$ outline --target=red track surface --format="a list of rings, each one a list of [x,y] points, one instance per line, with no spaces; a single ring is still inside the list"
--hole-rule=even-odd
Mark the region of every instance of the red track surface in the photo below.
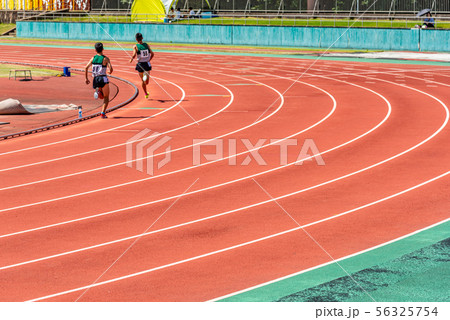
[[[310,68],[312,60],[254,57],[157,53],[152,74],[160,86],[151,81],[151,101],[142,96],[127,106],[110,114],[109,120],[94,119],[72,126],[0,143],[0,243],[2,250],[0,261],[0,301],[42,300],[53,301],[205,301],[293,273],[372,247],[448,218],[449,170],[450,154],[447,149],[450,133],[447,125],[448,117],[450,70],[443,67],[318,61]],[[172,161],[151,176],[125,165],[125,142],[145,127],[171,137]],[[268,165],[257,165],[254,159],[247,165],[240,165],[250,153],[239,140],[237,166],[231,166],[228,159],[192,167],[193,139],[224,137],[226,151],[229,139],[249,139],[254,146],[260,138],[268,139],[259,153]],[[302,166],[294,165],[303,141],[312,138],[321,152],[326,165],[318,166],[315,161],[305,161]],[[115,75],[140,84],[123,51],[107,52],[116,68]],[[299,147],[289,146],[288,164],[280,167],[280,146],[268,145],[268,140],[288,138],[299,140]],[[34,48],[42,63],[58,64],[58,57],[67,56],[67,49]],[[71,50],[71,67],[82,67],[92,54],[91,50]],[[26,61],[30,58],[22,47],[9,47],[16,61]],[[0,50],[0,60],[10,60],[11,54]],[[297,224],[306,225],[305,229],[322,247],[318,246]],[[164,157],[163,146],[154,163]]]
[[[5,78],[0,78],[0,87],[7,88],[0,93],[0,101],[8,98],[17,99],[24,105],[74,104],[83,107],[83,116],[100,112],[102,101],[94,100],[92,86],[83,85],[84,81],[84,74],[72,71],[72,77],[39,77],[33,76],[33,81],[16,81]],[[0,115],[0,121],[10,122],[10,124],[0,126],[0,136],[22,132],[75,119],[78,117],[78,110],[63,111],[48,113],[21,115]],[[111,105],[118,105],[131,97],[134,91],[133,87],[126,83],[112,78],[111,93]]]

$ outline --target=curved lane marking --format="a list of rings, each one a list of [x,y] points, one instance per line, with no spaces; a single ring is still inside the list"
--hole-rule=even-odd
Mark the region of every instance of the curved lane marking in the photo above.
[[[92,288],[127,279],[167,268],[196,260],[236,249],[287,234],[293,232],[327,221],[349,214],[374,205],[401,195],[430,183],[448,175],[450,171],[402,191],[381,199],[347,211],[307,224],[303,225],[299,227],[293,228],[274,234],[225,248],[171,263],[134,273],[89,285],[80,287],[73,289],[64,291],[49,295],[28,300],[30,302],[44,300],[55,297],[83,290]]]

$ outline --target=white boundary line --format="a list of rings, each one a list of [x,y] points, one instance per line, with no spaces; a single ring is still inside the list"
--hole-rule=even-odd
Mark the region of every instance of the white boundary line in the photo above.
[[[57,161],[76,157],[107,150],[115,148],[126,145],[126,142],[118,144],[100,148],[92,150],[52,159],[21,165],[14,167],[5,168],[0,170],[0,172],[10,171],[13,170],[32,166],[44,164]],[[234,96],[231,90],[230,90],[225,86],[213,81],[204,78],[188,75],[186,76],[196,78],[215,84],[225,89],[230,94],[230,98],[228,104],[223,108],[197,121],[197,123],[208,119],[228,108],[232,103],[234,99]],[[167,133],[176,131],[191,126],[196,122],[191,122],[187,124],[155,135],[155,138]],[[162,111],[146,118],[153,118],[174,108],[175,108],[175,105],[169,108]],[[186,96],[184,90],[179,86],[174,83],[168,82],[175,86],[179,87],[183,94],[183,101]],[[146,139],[144,138],[133,141],[138,142]],[[175,74],[185,75],[181,73],[178,73],[172,72]],[[168,73],[173,73],[168,71],[162,71]],[[123,72],[130,73],[132,72],[124,71]],[[112,129],[116,131],[120,129]]]
[[[0,188],[0,191],[5,190],[26,186],[43,182],[46,182],[77,175],[92,172],[109,168],[129,163],[129,162],[138,161],[157,156],[166,154],[167,152],[160,153],[148,156],[114,164],[92,169],[46,179]],[[171,153],[199,145],[222,138],[249,128],[269,118],[279,111],[284,102],[284,97],[281,97],[280,105],[274,112],[252,124],[242,127],[237,130],[201,142],[171,150]],[[265,145],[260,148],[256,148],[236,154],[236,156],[244,154],[252,151],[270,146],[299,134],[306,132],[329,118],[335,110],[336,104],[333,97],[334,105],[332,111],[319,121],[313,125],[305,129],[295,133],[287,137]],[[185,168],[156,176],[132,181],[125,184],[126,185],[144,181],[191,169],[210,164],[230,158],[230,156],[199,165]],[[314,85],[297,81],[298,82],[314,88],[325,93],[329,96],[332,97],[328,92]],[[279,92],[275,89],[276,92]],[[19,167],[15,167],[14,169]]]
[[[202,258],[229,251],[266,240],[280,236],[327,221],[358,211],[404,194],[410,191],[414,190],[448,175],[450,170],[445,173],[440,175],[414,186],[389,196],[369,203],[364,205],[314,222],[298,227],[290,229],[274,234],[243,243],[207,253],[186,259],[149,269],[138,272],[115,278],[94,284],[73,289],[29,300],[30,302],[43,300],[91,288],[127,279],[156,271],[200,259]]]
[[[170,83],[182,90],[183,94],[182,98],[175,105],[170,108],[164,110],[146,118],[135,121],[128,124],[105,130],[96,132],[82,136],[72,138],[36,146],[21,149],[0,153],[0,156],[43,147],[48,146],[92,136],[98,134],[107,132],[131,125],[135,124],[148,119],[153,118],[170,110],[174,108],[178,105],[184,100],[185,96],[185,92],[181,88],[181,87],[167,80],[151,76],[153,78]],[[183,73],[179,73],[171,71],[158,70],[161,72],[167,72],[193,78],[195,78],[209,82],[214,83],[224,88],[231,93],[231,91],[224,86],[207,79],[194,76]],[[123,145],[125,145],[125,143],[114,146],[82,153],[53,160],[47,161],[43,161],[36,164],[39,164],[59,160],[68,158],[89,153],[100,151]],[[1,169],[0,172],[24,167],[34,165],[37,163],[33,163],[29,165],[24,165],[12,168]],[[125,73],[134,74],[134,72],[123,70],[118,70],[118,72]],[[199,124],[194,120],[196,124]],[[47,59],[50,60],[55,60],[53,59]],[[247,79],[249,81],[253,80]],[[121,66],[121,64],[117,64]]]
[[[449,112],[446,106],[441,101],[434,97],[430,95],[432,97],[443,105],[446,111],[447,117],[440,129],[431,136],[417,145],[412,147],[405,151],[390,158],[384,160],[373,165],[357,171],[338,178],[327,181],[318,185],[314,186],[288,194],[278,197],[274,200],[278,200],[284,198],[310,190],[337,181],[341,180],[348,177],[367,170],[374,167],[398,157],[414,149],[423,144],[439,133],[445,126],[448,121],[449,116]],[[220,216],[239,211],[267,203],[272,201],[265,201],[263,202],[240,208],[216,215],[197,220],[182,224],[151,232],[150,234],[167,230],[197,222],[211,219]],[[43,229],[48,227],[52,227],[58,225],[66,224],[68,222],[32,229],[1,236],[0,238],[24,233]],[[124,241],[130,238],[125,238],[117,241]],[[81,219],[77,219],[73,221],[78,221]],[[114,243],[116,242],[114,241],[107,244]],[[389,106],[390,106],[387,100],[386,100]],[[83,220],[86,218],[80,218]],[[93,248],[92,246],[87,248]],[[78,253],[78,250],[74,251]],[[40,261],[39,259],[35,261]]]
[[[256,289],[278,282],[294,277],[298,275],[324,267],[335,263],[331,261],[291,274],[257,285],[241,290],[219,297],[207,301],[210,302],[214,302]],[[396,242],[414,235],[426,230],[433,228],[449,221],[450,221],[450,218],[444,220],[429,226],[397,238],[378,245],[372,247],[346,256],[335,260],[336,261],[342,261],[374,250]]]
[[[187,170],[191,168],[195,168],[195,166],[189,167],[179,170],[170,172],[163,175],[155,176],[116,185],[79,193],[61,197],[37,202],[29,204],[13,207],[2,209],[1,208],[0,213],[17,209],[24,208],[47,203],[80,196],[92,193],[97,192],[108,190],[114,188],[132,184],[152,179]],[[359,85],[353,84],[346,81],[333,79],[332,80],[352,85],[366,90],[370,92],[374,93],[382,98],[388,105],[389,113],[386,117],[383,122],[386,121],[389,116],[391,111],[391,107],[389,103],[383,96],[376,92],[372,90]],[[285,167],[290,166],[298,162],[296,161],[283,166],[281,166],[264,172],[262,173],[267,173],[273,171],[278,170]],[[324,154],[343,146],[348,143],[344,143],[337,147],[333,148],[321,153]],[[221,184],[200,190],[206,190],[211,189],[215,187],[222,186],[229,183],[224,183],[226,184]],[[209,162],[212,163],[222,161],[231,157],[228,157]],[[291,137],[291,136],[288,137],[277,141],[277,142],[282,141]],[[231,181],[233,183],[241,180],[243,178]],[[329,93],[317,87],[317,89],[323,91],[327,94],[330,95]],[[335,104],[337,102],[332,98]],[[358,138],[349,141],[352,142]],[[165,198],[168,200],[173,198]],[[331,78],[325,77],[323,77],[329,79]],[[257,125],[257,122],[253,123]],[[269,144],[265,146],[272,145]],[[365,135],[359,136],[361,137]],[[370,133],[371,131],[367,132]],[[188,195],[189,193],[185,194]]]
[[[1,172],[37,165],[84,155],[117,147],[127,145],[125,143],[115,145],[106,147],[89,151],[53,159],[33,163],[4,169],[0,169]],[[214,83],[222,87],[229,92],[231,97],[229,102],[225,107],[210,115],[196,122],[201,122],[210,118],[218,114],[228,108],[234,100],[234,96],[231,90],[220,84],[210,80],[204,79],[204,80]],[[112,165],[105,166],[86,171],[89,172],[99,170],[110,167],[124,164],[157,156],[166,154],[167,152],[156,154],[147,157],[135,159],[131,161],[123,162]],[[257,122],[239,129],[217,137],[207,140],[211,141],[243,130],[257,124]],[[195,123],[189,123],[189,124],[154,135],[155,137],[182,129],[192,125]],[[281,99],[280,106],[271,114],[260,121],[258,123],[269,118],[279,111],[284,102],[284,98],[282,96]],[[194,145],[189,145],[172,150],[171,153],[180,150],[192,147]],[[261,85],[265,86],[274,91],[281,96],[281,93],[271,86],[261,83]],[[260,82],[239,77],[239,78],[253,82],[260,83]],[[49,181],[56,178],[49,178],[42,181]],[[169,71],[163,71],[168,73],[181,74]],[[136,142],[146,139],[144,138],[134,141]],[[232,75],[222,74],[227,76],[236,77]],[[203,79],[195,76],[189,76],[196,78]],[[67,175],[69,176],[78,174],[78,173]],[[205,141],[196,145],[207,142]]]
[[[170,172],[163,175],[155,176],[129,182],[118,185],[98,189],[53,199],[33,203],[9,208],[1,209],[0,213],[13,210],[61,200],[101,191],[135,183],[175,173],[193,168],[199,167],[202,165],[189,167],[175,171]],[[230,181],[220,184],[190,192],[185,194],[186,195],[220,187],[232,183],[270,172],[282,169],[288,166],[292,166],[299,161],[296,161],[285,165],[278,167],[250,176]],[[386,101],[389,110],[383,121],[369,131],[345,143],[321,153],[324,154],[346,145],[368,134],[380,126],[384,122],[386,121],[390,114],[391,110],[390,104],[384,97],[372,90],[356,85],[354,86],[363,88],[376,94]],[[330,96],[334,104],[332,111],[327,116],[317,123],[303,130],[304,131],[308,130],[313,127],[316,126],[329,117],[334,111],[336,107],[336,102],[333,96],[331,96],[328,92],[323,91]],[[201,164],[206,165],[224,160],[230,158],[231,156]],[[172,199],[172,197],[162,199],[147,203],[148,204],[155,203],[166,200]],[[288,139],[290,137],[287,137],[271,143],[265,146],[273,145],[278,142]],[[284,98],[282,98],[280,103],[284,103]],[[242,155],[250,151],[241,152]],[[257,124],[256,122],[248,126],[250,126]],[[143,205],[132,206],[135,207],[139,207]],[[263,119],[257,120],[259,121],[265,120]],[[314,157],[310,157],[306,159],[313,158]],[[323,90],[317,87],[321,91]]]
[[[21,168],[33,166],[66,159],[84,155],[97,152],[106,150],[126,145],[126,143],[123,143],[115,145],[106,147],[93,150],[53,159],[37,162],[32,163],[8,168],[0,169],[0,172],[8,171]],[[234,98],[232,91],[225,86],[214,81],[203,78],[176,72],[168,71],[163,71],[163,72],[176,74],[180,75],[184,75],[190,77],[195,78],[216,84],[222,87],[229,92],[231,96],[230,101],[227,107],[233,102]],[[274,88],[270,86],[255,80],[248,79],[238,76],[221,73],[218,73],[230,77],[235,77],[244,80],[257,83],[269,88],[274,91],[281,96],[281,93]],[[195,123],[189,123],[189,124],[166,131],[159,134],[155,136],[155,137],[185,128],[194,124]],[[226,107],[196,122],[203,121],[212,117],[218,114],[222,111],[226,109]],[[191,145],[181,148],[172,151],[172,152],[178,150],[191,147]],[[281,106],[285,102],[282,96],[281,103]],[[164,153],[152,155],[152,157],[164,154]],[[223,135],[210,140],[209,141],[225,136]],[[232,134],[241,130],[237,130],[228,134]],[[146,139],[144,138],[134,141],[136,142]],[[151,116],[152,118],[160,114],[160,113]],[[136,159],[132,161],[142,160],[140,159]],[[130,73],[132,72],[124,71],[123,72]],[[247,128],[251,126],[247,126],[242,129]],[[264,120],[268,118],[270,117],[265,117]],[[126,162],[119,164],[124,164],[128,162]],[[270,116],[274,114],[273,112]]]
[[[435,97],[429,94],[417,89],[406,86],[393,83],[394,84],[422,93],[429,96],[439,102],[444,108],[446,112],[446,118],[442,126],[433,134],[429,137],[418,144],[406,150],[401,153],[370,166],[339,178],[328,181],[319,185],[318,186],[327,184],[353,175],[364,171],[396,158],[418,147],[431,139],[441,131],[446,125],[448,121],[449,115],[448,109],[444,103]],[[135,208],[166,200],[170,200],[173,196],[168,198],[162,199],[141,204],[126,208],[119,209],[95,215],[54,224],[46,226],[25,230],[0,236],[0,238],[19,234],[48,228],[66,224],[89,219]],[[242,178],[229,182],[194,191],[190,194],[219,187],[224,185],[253,177],[283,168],[284,167],[279,167],[255,175],[244,178]],[[358,139],[374,130],[386,120],[391,111],[381,123],[370,131],[344,144],[344,145]],[[321,153],[324,154],[342,146],[342,145],[331,149]],[[382,96],[381,96],[388,104],[390,111],[390,103]],[[379,80],[382,81],[392,83],[392,82],[385,80]],[[287,165],[295,164],[295,162]],[[370,89],[366,89],[371,91]],[[378,93],[374,92],[378,95]]]
[[[153,200],[152,202],[141,204],[134,206],[111,211],[87,217],[72,220],[50,225],[26,230],[12,233],[0,236],[0,238],[3,238],[30,232],[49,228],[66,224],[85,220],[93,218],[127,210],[134,208],[145,206],[152,203],[156,203]],[[374,92],[376,94],[381,96],[386,103],[388,107],[388,111],[384,119],[374,127],[370,130],[359,136],[345,143],[321,153],[323,154],[329,152],[341,147],[354,141],[370,133],[375,130],[385,122],[389,118],[391,111],[391,107],[388,101],[378,93]],[[253,177],[258,176],[265,173],[281,169],[284,167],[278,167],[255,175],[234,180],[218,185],[190,192],[185,194],[193,194],[201,192],[206,190],[215,188]],[[337,108],[336,107],[336,102],[331,94],[330,96],[334,103],[333,109]],[[241,210],[241,208],[224,213],[226,214],[234,212]],[[172,197],[169,198],[156,200],[158,202],[171,199]],[[299,191],[298,193],[306,191],[313,188],[312,187]],[[298,162],[297,161],[291,163],[285,166],[289,166]],[[340,179],[334,179],[327,183],[333,182]],[[315,158],[312,156],[303,160]],[[249,207],[256,206],[260,204],[257,204]],[[211,217],[216,217],[220,215],[216,215]],[[261,204],[268,202],[266,201],[262,203]],[[197,221],[203,221],[203,219]],[[318,185],[314,187],[321,186]],[[368,89],[366,90],[373,91]]]
[[[189,167],[179,170],[170,172],[166,174],[151,177],[133,181],[117,185],[89,191],[77,194],[39,202],[34,203],[39,204],[46,203],[51,201],[55,201],[83,195],[95,192],[102,191],[110,189],[144,181],[152,179],[158,177],[160,177],[194,168],[199,166],[192,166],[194,167]],[[354,84],[344,81],[336,79],[330,78],[326,78],[335,81],[341,82],[355,86],[366,90],[374,93],[380,96],[385,100],[381,95],[370,89]],[[297,81],[309,86],[313,87],[324,92],[328,95],[333,99],[334,103],[336,103],[333,97],[326,91],[320,88],[310,84],[299,81]],[[267,117],[252,124],[235,131],[227,134],[232,134],[257,124],[261,121],[267,119]],[[303,132],[305,132],[305,130],[299,132],[285,138],[269,144],[262,147],[269,146],[294,136]],[[1,187],[0,191],[28,185],[33,183],[27,183],[19,185],[2,188]],[[220,159],[208,163],[202,164],[204,165],[213,163],[224,160],[231,157],[227,157]],[[288,80],[289,81],[293,81],[292,79],[280,76],[274,76],[274,77]],[[0,210],[0,213],[5,211],[14,209],[21,208],[21,206],[10,209],[4,209]],[[57,180],[54,178],[38,181],[38,183],[46,181]],[[171,152],[191,147],[186,145],[186,147],[173,150]],[[207,141],[209,141],[211,141],[222,137],[227,135],[223,135]],[[161,153],[150,156],[152,157],[164,154],[167,152]],[[281,100],[280,108],[282,103],[284,103],[284,99],[281,95]],[[92,169],[81,173],[96,171]],[[72,176],[77,174],[70,174],[70,175],[61,176],[63,177]],[[110,166],[106,166],[99,169],[105,168],[112,167]],[[250,80],[249,81],[260,83],[258,81]],[[273,88],[278,94],[280,94],[277,90]],[[204,141],[198,144],[206,143],[206,141]],[[240,78],[242,77],[236,76],[231,76],[234,77]],[[309,129],[316,125],[306,128]],[[145,157],[143,160],[150,157]],[[219,69],[225,69],[224,67]],[[134,159],[137,160],[142,160],[140,159]],[[267,87],[271,88],[270,86]]]
[[[389,70],[388,72],[384,71],[372,71],[354,72],[349,74],[354,75],[365,75],[386,74],[390,74],[395,75],[396,73],[403,72],[403,73],[410,72],[418,73],[426,75],[432,72],[435,73],[438,67],[431,69],[413,68],[403,69],[399,67],[389,67],[384,64],[379,63],[376,68],[379,69]],[[337,60],[333,60],[331,64],[327,64],[327,67],[321,66],[310,68],[310,70],[314,70],[320,72],[331,72],[336,73],[339,71],[335,71],[324,69],[327,68],[332,67],[335,65],[339,66],[343,66],[343,69],[362,71],[363,66],[362,65],[357,68],[346,68],[345,66],[348,66],[348,62],[341,61]],[[288,70],[284,70],[280,68],[275,70],[286,72],[292,72],[292,58],[288,58],[290,59],[284,63],[278,64],[283,68],[291,68]],[[251,56],[258,62],[267,62],[265,57],[261,57]],[[450,86],[449,84],[442,83],[431,80],[426,80],[433,82],[446,86]],[[413,78],[424,81],[425,79],[405,75],[405,77]],[[260,67],[257,66],[250,69],[261,69],[268,70],[268,68]],[[304,77],[315,77],[318,75],[310,74],[305,74]],[[440,74],[432,74],[437,76],[450,77],[450,75]],[[303,69],[305,67],[297,65],[293,68]],[[350,73],[340,72],[341,73],[346,75]],[[304,62],[305,66],[309,63]],[[376,62],[366,62],[369,63],[378,63]],[[297,58],[301,60],[301,57]],[[293,80],[293,78],[289,78]]]
[[[46,226],[16,232],[0,236],[0,238],[38,230],[46,229],[47,228],[66,224],[85,220],[127,210],[144,206],[172,199],[178,196],[173,196],[156,200],[128,207],[81,218],[71,220]],[[391,113],[391,106],[388,100],[380,94],[370,89],[354,84],[348,83],[350,84],[367,90],[374,93],[383,99],[386,103],[388,107],[388,111],[384,119],[373,128],[359,136],[342,144],[322,152],[322,155],[335,150],[353,142],[371,133],[383,124],[389,117]],[[233,180],[220,184],[197,190],[184,194],[189,195],[220,187],[240,181],[252,178],[264,174],[282,169],[289,166],[295,165],[298,161],[297,161],[278,167],[262,172],[249,176]],[[0,213],[26,207],[37,205],[71,197],[82,195],[81,193],[76,195],[68,196],[51,200],[42,201],[36,203],[13,207],[0,210]],[[312,156],[302,160],[302,161],[315,158]],[[93,191],[85,192],[83,194],[91,193]],[[337,102],[332,98],[335,104]],[[221,159],[215,161],[221,161]]]
[[[169,82],[177,87],[182,90],[182,96],[178,102],[177,102],[171,107],[155,114],[151,116],[141,119],[122,125],[104,130],[98,131],[88,134],[81,136],[71,138],[44,144],[31,147],[27,147],[22,149],[18,149],[0,153],[0,157],[1,156],[17,153],[24,151],[32,150],[49,146],[81,139],[112,131],[118,129],[126,127],[146,120],[151,119],[170,110],[174,108],[183,101],[185,97],[185,93],[183,89],[179,86],[171,82]],[[167,81],[163,79],[157,78],[162,81]]]
[[[181,197],[182,194],[187,192],[188,190],[192,188],[195,183],[200,179],[198,177],[187,189],[183,191],[179,198],[178,198],[167,207],[162,214],[159,215],[146,229],[140,236],[136,237],[134,241],[115,259],[113,263],[108,266],[95,280],[92,284],[92,285],[96,283],[115,265],[116,265],[119,260],[142,238],[144,233],[148,232],[148,230],[152,228],[167,212],[176,204]],[[88,291],[90,289],[86,289],[74,302],[78,302]]]
[[[237,132],[247,129],[260,123],[261,122],[266,120],[281,110],[281,109],[284,104],[284,98],[279,91],[272,87],[264,84],[262,84],[280,95],[280,105],[270,114],[264,118],[229,133],[199,143],[178,148],[170,151],[172,153],[176,151],[193,147],[193,146],[203,144],[209,141],[212,141]],[[166,154],[167,152],[156,154],[149,156],[119,163],[102,167],[62,176],[54,178],[51,178],[29,183],[0,188],[0,191],[24,186],[47,181],[57,180],[57,179],[80,174],[104,169],[115,166],[122,165],[127,163],[161,155]],[[153,176],[120,184],[76,194],[58,198],[44,202],[53,201],[74,197],[87,194],[132,184],[179,172],[199,167],[200,165],[185,168],[177,171],[173,171],[166,174],[162,174],[158,176]],[[197,123],[205,120],[221,112],[230,106],[234,97],[231,91],[229,90],[232,97],[226,106],[215,113],[210,115],[207,117],[197,121]],[[157,136],[170,132],[175,131],[194,124],[191,122],[190,124],[158,134]],[[213,162],[222,161],[224,159],[219,159]],[[250,151],[240,153],[242,154],[250,152]],[[137,141],[143,140],[145,138],[136,140]],[[4,210],[0,210],[0,212],[4,212]],[[249,80],[255,82],[257,81]],[[320,90],[322,89],[316,87]],[[206,163],[205,165],[210,163]]]
[[[19,152],[53,145],[61,143],[80,139],[98,134],[107,132],[131,125],[157,116],[168,111],[178,105],[185,99],[185,95],[183,90],[183,98],[172,107],[161,112],[155,114],[147,118],[135,121],[128,124],[113,128],[81,136],[54,142],[26,148],[0,153],[0,156]],[[0,172],[33,165],[38,164],[69,158],[90,153],[104,150],[123,145],[126,143],[121,144],[109,147],[73,155],[60,158],[54,160],[44,161],[37,163],[33,163],[29,165],[24,165],[12,168],[1,169]],[[180,75],[190,77],[197,78],[209,82],[214,83],[216,82],[207,79],[198,77],[184,73],[179,73],[171,71],[159,70],[157,72],[166,72]],[[238,78],[257,83],[261,83],[256,81],[233,75],[228,75],[224,75]],[[180,87],[169,81],[156,77],[151,77],[159,80],[166,81],[180,88]],[[119,70],[119,72],[126,73],[134,74],[134,72],[123,70]],[[226,87],[217,83],[217,84],[223,87],[230,92]],[[208,71],[196,70],[194,71],[199,71],[206,72]],[[124,66],[126,65],[118,64],[120,66]],[[167,131],[166,133],[172,131]],[[198,124],[197,122],[193,122]]]
[[[328,250],[326,250],[324,246],[304,228],[278,201],[274,200],[275,204],[299,227],[302,229],[299,229],[311,239],[317,247],[318,247],[350,278],[359,288],[363,290],[366,295],[373,301],[376,302],[372,295],[368,293],[354,277],[330,254]],[[271,199],[274,197],[259,183],[254,178],[253,180],[267,196]]]

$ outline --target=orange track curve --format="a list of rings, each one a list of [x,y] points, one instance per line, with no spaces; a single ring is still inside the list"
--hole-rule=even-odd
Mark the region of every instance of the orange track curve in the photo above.
[[[448,139],[449,72],[436,73],[437,67],[319,61],[295,84],[295,79],[312,64],[310,60],[183,54],[184,61],[176,62],[180,54],[157,53],[152,74],[161,86],[151,83],[153,100],[147,101],[141,96],[125,108],[115,111],[108,120],[95,119],[68,127],[0,143],[0,222],[1,261],[0,267],[1,301],[22,301],[42,298],[47,301],[151,301],[205,301],[330,261],[382,243],[447,218],[449,180],[447,176],[449,156],[444,147]],[[227,159],[199,167],[192,166],[192,139],[223,136],[227,139],[249,139],[253,145],[260,139],[297,138],[300,146],[306,138],[312,138],[324,156],[325,167],[307,160],[302,166],[288,165],[279,169],[279,146],[267,146],[258,152],[269,163],[230,166]],[[172,160],[153,177],[119,163],[125,161],[125,141],[145,127],[171,136]],[[116,68],[115,74],[139,84],[124,52],[108,52]],[[72,50],[72,67],[82,67],[91,54],[90,50]],[[54,63],[68,50],[36,48],[35,53],[55,57],[47,62]],[[439,179],[403,194],[374,203],[441,175]],[[17,61],[29,59],[21,47],[12,47]],[[303,230],[297,230],[297,223],[311,225],[305,229],[328,253],[324,252]],[[300,147],[290,147],[289,163],[295,162]],[[146,118],[162,110],[142,109],[149,106],[171,109],[153,118]],[[375,204],[338,217],[334,216],[371,203]],[[431,71],[434,75],[427,86],[422,78]],[[136,243],[109,269],[111,265],[137,239]],[[236,158],[238,165],[248,156],[244,153]],[[149,235],[135,238],[151,226]],[[267,193],[280,200],[270,202]],[[8,56],[1,51],[0,58],[5,61]],[[246,152],[241,143],[237,152]],[[191,118],[206,120],[196,124]],[[173,101],[182,98],[181,107]],[[95,281],[96,286],[83,293]],[[290,213],[295,223],[280,207]]]

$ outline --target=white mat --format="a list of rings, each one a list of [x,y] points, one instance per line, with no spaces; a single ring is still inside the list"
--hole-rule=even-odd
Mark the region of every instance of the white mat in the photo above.
[[[19,100],[11,99],[7,99],[0,102],[0,115],[28,114],[43,113],[59,111],[75,110],[79,107],[73,104],[65,105],[67,104],[59,105],[22,105]]]
[[[390,51],[388,52],[379,52],[357,53],[339,53],[335,52],[326,54],[323,56],[342,57],[354,57],[363,58],[386,59],[397,59],[420,60],[426,60],[441,61],[450,62],[450,53],[432,53],[410,52],[398,52]]]

